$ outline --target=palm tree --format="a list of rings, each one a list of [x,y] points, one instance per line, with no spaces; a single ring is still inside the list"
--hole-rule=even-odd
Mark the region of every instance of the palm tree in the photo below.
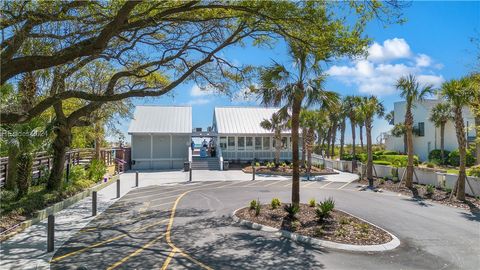
[[[387,122],[391,125],[395,125],[394,120],[394,110],[391,111],[384,116],[386,117],[384,117]]]
[[[452,109],[450,104],[448,103],[439,103],[433,108],[432,108],[429,120],[433,122],[436,127],[440,127],[440,141],[441,159],[442,165],[445,161],[444,150],[444,142],[445,126],[448,121],[453,118],[452,115]]]
[[[406,153],[407,151],[407,141],[405,124],[401,123],[396,123],[391,131],[391,134],[396,137],[403,137],[404,144],[404,148],[403,153]]]
[[[291,58],[295,63],[296,70],[292,73],[284,66],[275,62],[269,67],[263,69],[260,73],[260,87],[256,92],[261,95],[262,104],[269,105],[278,106],[282,105],[281,111],[291,111],[291,127],[292,149],[292,204],[298,205],[300,201],[299,162],[299,123],[300,113],[303,103],[307,106],[317,103],[322,107],[328,106],[333,102],[338,101],[338,95],[334,92],[324,90],[324,86],[325,78],[318,67],[319,58],[310,53],[306,49],[291,42],[289,45]]]
[[[356,145],[355,140],[356,136],[355,127],[356,129],[357,119],[358,115],[357,108],[361,101],[361,98],[357,96],[347,96],[344,100],[345,107],[344,109],[350,121],[352,133],[352,170],[353,172],[356,168]]]
[[[464,78],[459,80],[453,80],[443,83],[441,89],[441,94],[451,105],[453,109],[454,118],[457,140],[459,147],[459,151],[460,161],[458,178],[453,190],[452,197],[455,193],[457,200],[465,200],[465,189],[466,167],[466,153],[467,141],[466,139],[464,121],[462,111],[463,107],[468,105],[473,93],[472,89],[469,85],[467,78]]]
[[[274,133],[275,147],[275,164],[278,165],[280,161],[280,154],[282,145],[281,144],[281,138],[282,132],[285,128],[285,120],[277,113],[273,113],[270,119],[264,119],[260,124],[261,127]]]
[[[367,162],[367,178],[369,182],[369,187],[373,187],[373,165],[372,142],[372,133],[371,135],[373,124],[373,118],[376,116],[382,117],[384,113],[384,107],[382,103],[374,96],[364,97],[359,108],[361,109],[362,116],[365,121],[366,134],[367,144],[367,153],[368,157]]]
[[[343,99],[340,105],[339,116],[340,120],[341,118],[339,126],[340,128],[340,154],[339,152],[340,158],[344,155],[345,131],[346,127],[346,120],[347,116],[345,112],[346,105],[344,100]]]
[[[473,112],[476,130],[475,129],[476,134],[476,138],[475,142],[476,148],[476,165],[480,164],[480,73],[474,73],[469,77],[471,89],[473,92],[472,98],[470,100],[470,106]]]
[[[359,128],[359,133],[360,145],[363,152],[364,147],[363,138],[363,129],[365,125],[365,118],[364,114],[360,109],[362,106],[362,104],[364,101],[363,97],[360,101],[359,106],[358,108],[357,106],[357,114],[356,118],[357,124]]]
[[[396,88],[400,91],[400,96],[406,100],[405,127],[406,132],[407,148],[408,162],[406,174],[406,180],[405,185],[409,188],[413,188],[414,160],[413,137],[413,118],[412,109],[415,105],[415,103],[423,101],[425,97],[433,92],[433,85],[420,85],[415,76],[413,75],[407,75],[409,76],[404,76],[397,80],[396,84]]]
[[[305,133],[301,135],[303,135],[305,139],[305,143],[304,146],[307,158],[307,172],[310,172],[312,163],[312,156],[315,139],[315,132],[325,121],[325,114],[323,114],[320,111],[302,110],[301,115],[302,123],[305,128]]]

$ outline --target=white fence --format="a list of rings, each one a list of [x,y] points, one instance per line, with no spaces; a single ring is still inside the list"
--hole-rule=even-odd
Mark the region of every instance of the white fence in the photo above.
[[[413,182],[426,185],[429,184],[441,188],[453,188],[454,185],[459,175],[437,172],[430,169],[415,167],[414,170],[415,173]],[[326,168],[329,168],[342,171],[352,172],[352,161],[335,160],[325,159],[318,155],[312,155],[312,163],[324,164]],[[400,180],[407,169],[403,168],[397,168],[390,166],[374,164],[374,177],[392,179],[397,176]],[[469,176],[467,178],[465,192],[470,195],[475,196],[480,196],[480,178]],[[359,162],[357,162],[357,166],[358,172],[366,172],[366,165]]]

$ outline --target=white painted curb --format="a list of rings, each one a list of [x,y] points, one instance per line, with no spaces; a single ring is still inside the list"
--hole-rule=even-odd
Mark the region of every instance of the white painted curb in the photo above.
[[[231,216],[233,220],[241,225],[254,229],[269,232],[274,232],[278,236],[282,236],[288,238],[297,242],[310,244],[328,248],[351,251],[368,252],[378,252],[392,250],[400,245],[400,240],[395,236],[391,233],[382,228],[363,219],[349,213],[342,211],[369,224],[378,228],[388,233],[393,239],[389,242],[384,244],[374,245],[354,245],[338,243],[334,242],[310,237],[301,235],[284,230],[282,230],[268,226],[241,219],[235,215],[237,211],[244,208],[239,208],[233,212]]]

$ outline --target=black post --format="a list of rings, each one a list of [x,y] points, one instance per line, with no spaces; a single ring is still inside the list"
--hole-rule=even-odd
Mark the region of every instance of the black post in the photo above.
[[[189,180],[191,183],[192,179],[192,169],[190,165],[189,174]]]
[[[69,179],[70,167],[70,162],[68,162],[66,166],[66,181],[68,184]]]
[[[47,252],[50,252],[54,251],[54,226],[55,218],[52,214],[48,216],[47,233]]]
[[[117,179],[117,198],[120,198],[120,179]]]
[[[92,216],[96,216],[97,214],[97,191],[93,191],[92,194]]]
[[[252,173],[252,181],[255,180],[255,172],[256,174],[255,169],[255,167],[252,163],[252,170],[253,168]]]
[[[135,182],[135,186],[138,187],[139,185],[139,173],[140,172],[136,171]]]

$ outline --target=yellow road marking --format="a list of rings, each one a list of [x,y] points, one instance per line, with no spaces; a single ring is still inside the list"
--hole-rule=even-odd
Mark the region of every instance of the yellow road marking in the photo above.
[[[109,267],[108,266],[107,270],[111,270],[114,269],[128,260],[133,257],[139,254],[144,250],[151,246],[152,245],[157,241],[164,237],[165,233],[163,233],[157,237],[143,246],[127,256],[118,261]]]
[[[352,182],[349,182],[345,184],[338,188],[339,190],[345,187],[351,183]]]
[[[174,256],[177,251],[174,247],[168,255],[167,258],[162,266],[161,270],[166,270],[171,260]]]

